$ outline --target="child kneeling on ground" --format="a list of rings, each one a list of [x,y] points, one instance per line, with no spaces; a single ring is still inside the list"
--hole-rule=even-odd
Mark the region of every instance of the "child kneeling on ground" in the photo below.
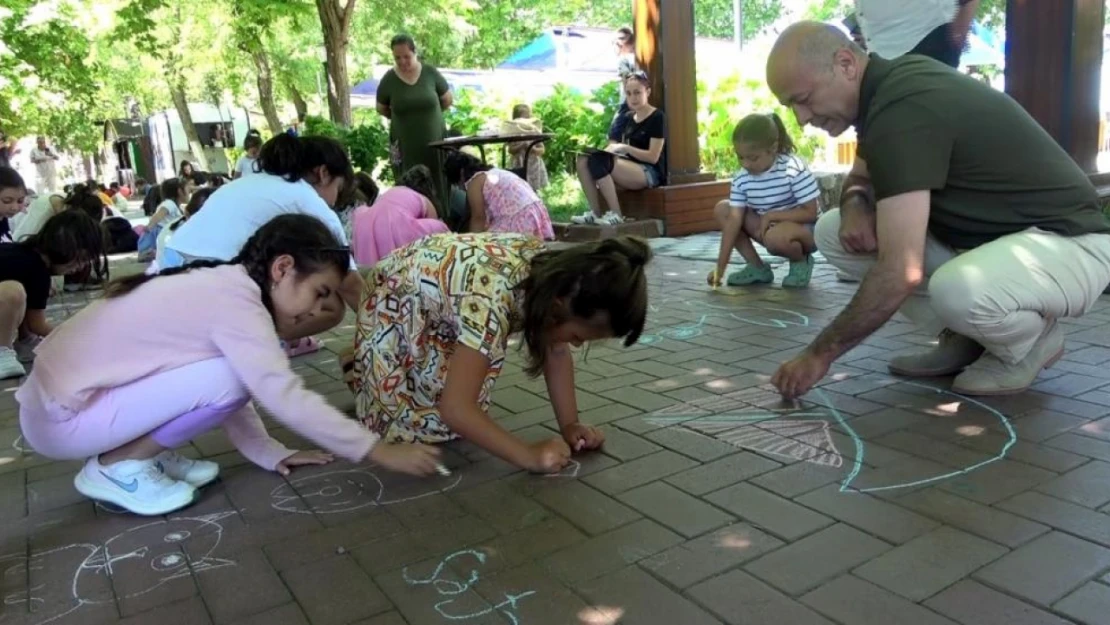
[[[742,168],[733,180],[729,199],[716,204],[715,216],[723,232],[715,271],[708,276],[710,285],[721,285],[734,247],[747,263],[743,269],[727,276],[729,286],[742,286],[773,283],[774,277],[771,267],[763,261],[751,241],[759,242],[773,255],[787,258],[790,262],[789,272],[783,281],[783,287],[808,287],[814,264],[812,255],[816,248],[812,232],[818,217],[819,190],[816,180],[803,160],[794,154],[795,147],[781,119],[775,113],[749,115],[740,121],[733,133],[733,145]]]
[[[77,491],[90,498],[109,502],[141,515],[162,515],[191,504],[198,488],[216,479],[219,467],[215,462],[187,459],[172,450],[220,424],[239,451],[258,466],[286,475],[295,466],[328,463],[332,453],[357,463],[367,458],[391,470],[428,476],[436,470],[438,450],[418,445],[379,445],[380,436],[363,428],[305,387],[278,343],[305,319],[321,316],[323,304],[338,290],[350,267],[349,252],[327,226],[311,215],[289,214],[277,217],[256,231],[232,261],[200,261],[153,276],[137,275],[112,283],[104,299],[93,303],[51,333],[39,348],[35,368],[17,393],[23,437],[39,453],[52,459],[88,459],[74,481]],[[251,401],[253,396],[277,421],[330,452],[290,450],[269,436]]]

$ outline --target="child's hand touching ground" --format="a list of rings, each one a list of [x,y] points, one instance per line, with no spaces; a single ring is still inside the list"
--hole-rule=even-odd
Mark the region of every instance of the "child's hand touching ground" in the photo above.
[[[605,438],[604,433],[595,427],[576,422],[563,427],[562,432],[563,438],[574,452],[593,450],[600,448],[604,442]]]
[[[393,444],[379,443],[370,452],[369,459],[376,464],[393,471],[419,476],[426,476],[435,473],[440,460],[440,452],[438,448],[416,443],[403,443]]]
[[[289,475],[293,468],[298,466],[315,465],[326,465],[334,460],[333,455],[319,450],[310,450],[308,451],[299,451],[279,462],[275,469],[280,475],[285,476]]]
[[[527,469],[536,473],[552,473],[560,471],[570,462],[571,449],[564,440],[559,438],[553,438],[530,445],[531,460]]]

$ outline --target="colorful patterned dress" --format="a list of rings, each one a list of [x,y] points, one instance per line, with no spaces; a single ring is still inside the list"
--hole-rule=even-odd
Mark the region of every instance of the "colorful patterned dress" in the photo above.
[[[352,373],[347,379],[356,397],[357,417],[369,428],[391,442],[443,442],[457,437],[440,419],[438,401],[445,382],[449,360],[457,343],[475,349],[490,359],[490,365],[478,399],[482,409],[488,410],[492,388],[503,366],[510,334],[519,327],[523,296],[512,288],[527,276],[532,258],[544,248],[541,240],[523,235],[485,233],[432,235],[396,251],[376,265],[367,278],[367,291],[358,311]]]

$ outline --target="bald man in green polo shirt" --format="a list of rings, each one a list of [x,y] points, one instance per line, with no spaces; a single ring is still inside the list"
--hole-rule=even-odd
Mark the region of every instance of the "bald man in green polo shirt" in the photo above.
[[[913,377],[956,375],[952,390],[969,395],[1002,395],[1026,391],[1042,369],[1063,355],[1064,337],[1056,319],[1085,315],[1110,282],[1110,225],[1097,206],[1096,190],[1067,153],[1010,97],[931,59],[911,54],[891,61],[867,55],[839,30],[821,23],[803,22],[789,27],[778,39],[767,62],[767,82],[781,102],[792,109],[800,123],[819,127],[835,137],[854,125],[858,136],[859,154],[846,183],[840,209],[823,214],[815,230],[819,250],[837,269],[862,280],[854,299],[802,354],[781,366],[771,380],[786,398],[802,395],[825,376],[832,362],[876,331],[898,311],[941,336],[930,352],[893,357],[888,366],[893,373]]]

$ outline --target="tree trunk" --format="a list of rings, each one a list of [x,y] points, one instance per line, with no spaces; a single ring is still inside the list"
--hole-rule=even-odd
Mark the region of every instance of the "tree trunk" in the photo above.
[[[179,80],[169,79],[170,94],[184,130],[189,146],[194,158],[194,171],[208,171],[209,167],[207,158],[188,107],[188,102],[183,85]]]
[[[346,56],[348,45],[348,34],[356,0],[346,0],[346,6],[340,6],[340,0],[316,0],[324,37],[328,83],[328,100],[331,117],[336,124],[347,128],[351,125],[350,86],[348,81]]]
[[[269,60],[260,43],[251,54],[257,73],[257,82],[259,94],[259,100],[272,134],[277,135],[283,133],[283,127],[274,102],[273,78]]]
[[[307,104],[302,94],[296,86],[291,81],[288,87],[289,95],[293,102],[296,112],[298,122],[302,122],[303,123],[307,116]]]

